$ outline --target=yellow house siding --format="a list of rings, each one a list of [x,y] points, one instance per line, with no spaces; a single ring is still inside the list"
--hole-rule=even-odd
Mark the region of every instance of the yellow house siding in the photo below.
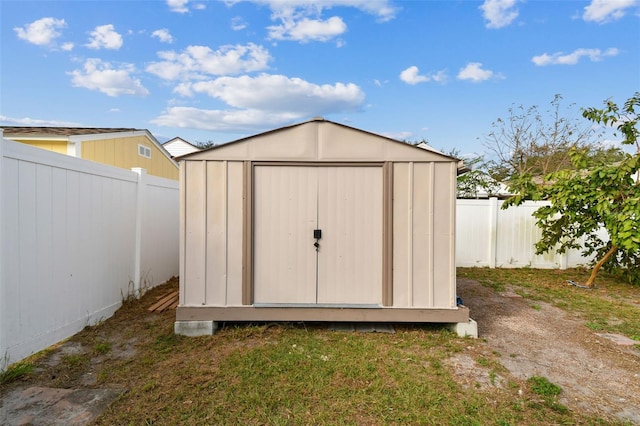
[[[19,142],[58,153],[67,154],[67,141],[53,140],[33,140],[17,139],[13,139],[18,142]]]
[[[82,158],[127,169],[138,167],[146,169],[148,174],[161,177],[177,180],[179,175],[178,167],[172,163],[160,149],[144,135],[127,137],[103,139],[87,141],[82,142],[81,154]],[[143,145],[151,150],[151,158],[147,158],[138,154],[138,145]]]

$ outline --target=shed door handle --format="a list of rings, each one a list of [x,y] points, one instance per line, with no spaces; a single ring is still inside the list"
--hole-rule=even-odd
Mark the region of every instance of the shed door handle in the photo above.
[[[315,229],[313,233],[313,236],[316,241],[315,240],[314,246],[317,252],[318,250],[319,252],[319,245],[320,247],[319,241],[322,237],[322,230],[318,229]]]

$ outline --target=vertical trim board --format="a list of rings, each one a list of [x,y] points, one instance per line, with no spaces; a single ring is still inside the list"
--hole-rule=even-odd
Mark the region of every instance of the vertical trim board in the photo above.
[[[408,252],[407,247],[408,235],[410,231],[406,212],[409,202],[409,195],[407,185],[409,168],[408,163],[402,162],[395,162],[393,165],[393,200],[392,213],[393,217],[392,242],[393,248],[392,257],[393,269],[392,267],[393,281],[393,307],[409,307],[408,288],[410,284],[407,266],[407,260]]]
[[[382,302],[383,306],[393,306],[393,178],[393,162],[385,162],[383,166],[383,255],[383,289]]]
[[[243,270],[242,293],[242,305],[253,305],[253,211],[252,203],[253,195],[252,185],[253,179],[253,164],[249,161],[244,161],[243,164],[244,171],[243,176],[243,223]]]
[[[243,283],[243,270],[244,242],[243,238],[244,232],[243,228],[245,221],[244,186],[244,163],[239,161],[229,161],[227,164],[227,206],[226,212],[227,222],[227,244],[228,249],[227,260],[227,274],[226,281],[227,285],[225,305],[237,306],[242,305]]]
[[[427,217],[429,237],[428,242],[428,254],[427,258],[428,276],[428,281],[427,285],[429,290],[428,308],[435,306],[435,297],[436,287],[438,284],[435,278],[436,263],[434,261],[436,247],[435,246],[435,229],[434,225],[436,210],[435,192],[434,188],[436,184],[435,163],[429,163],[429,176],[427,185],[429,198],[428,213]],[[455,197],[451,197],[454,202],[455,202]]]

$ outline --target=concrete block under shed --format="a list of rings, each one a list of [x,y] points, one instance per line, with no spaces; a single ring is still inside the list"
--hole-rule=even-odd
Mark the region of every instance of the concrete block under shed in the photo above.
[[[203,320],[199,321],[176,321],[174,324],[174,330],[175,334],[187,336],[192,337],[208,335],[213,335],[218,327],[218,323],[214,321]]]
[[[469,317],[469,321],[467,322],[452,323],[450,326],[450,329],[455,332],[461,337],[467,337],[478,338],[478,333],[477,322]]]

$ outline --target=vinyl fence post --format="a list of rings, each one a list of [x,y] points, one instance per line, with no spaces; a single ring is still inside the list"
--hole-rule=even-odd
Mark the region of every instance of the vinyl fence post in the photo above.
[[[568,251],[563,252],[565,253],[559,254],[560,258],[559,267],[561,270],[564,270],[568,268]]]
[[[497,246],[497,237],[498,215],[498,201],[497,197],[489,197],[489,218],[490,222],[489,225],[490,229],[489,236],[489,268],[496,268]]]
[[[146,180],[146,170],[142,168],[132,168],[132,171],[138,174],[137,188],[136,207],[135,232],[134,274],[134,294],[138,299],[141,295],[141,279],[142,237],[143,213],[145,202],[144,204],[147,183]]]

